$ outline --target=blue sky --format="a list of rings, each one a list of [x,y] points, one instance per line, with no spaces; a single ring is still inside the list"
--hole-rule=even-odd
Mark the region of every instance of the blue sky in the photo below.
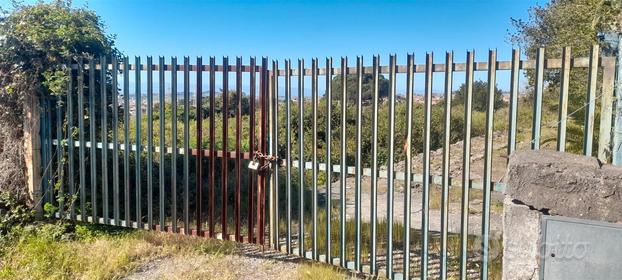
[[[246,62],[250,56],[267,56],[271,59],[304,58],[310,63],[310,58],[332,56],[337,61],[340,56],[348,56],[353,63],[356,55],[363,55],[369,64],[373,54],[380,54],[386,63],[389,54],[398,54],[398,62],[404,64],[407,52],[415,52],[416,63],[423,61],[426,52],[435,51],[435,61],[442,62],[445,51],[455,51],[456,61],[464,61],[467,49],[474,49],[477,60],[486,60],[488,49],[498,49],[498,60],[509,60],[512,46],[507,40],[508,31],[511,27],[510,18],[527,18],[529,7],[547,1],[518,0],[477,1],[473,0],[429,1],[277,1],[230,1],[224,2],[178,0],[164,1],[132,0],[74,0],[74,6],[87,6],[97,12],[105,23],[109,33],[116,34],[116,45],[127,56],[176,56],[180,58],[185,55],[206,57],[228,55],[234,62],[236,56],[242,56]],[[508,84],[500,79],[499,84],[504,89]],[[8,1],[0,0],[4,8]],[[501,72],[499,78],[503,80],[504,76]]]

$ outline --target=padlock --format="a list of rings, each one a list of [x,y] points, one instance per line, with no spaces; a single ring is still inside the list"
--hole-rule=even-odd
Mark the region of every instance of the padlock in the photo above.
[[[259,168],[259,162],[254,160],[252,161],[250,161],[248,165],[248,168],[252,170],[258,170]]]

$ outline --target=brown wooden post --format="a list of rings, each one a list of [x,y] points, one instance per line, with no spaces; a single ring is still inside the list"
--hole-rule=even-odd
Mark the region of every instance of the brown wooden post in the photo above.
[[[24,143],[24,160],[26,167],[26,184],[28,189],[29,197],[38,216],[41,215],[42,206],[40,202],[42,196],[41,181],[41,156],[40,121],[40,112],[39,99],[36,94],[31,94],[26,99],[24,105],[24,121],[23,125],[24,129],[24,135],[23,139]]]

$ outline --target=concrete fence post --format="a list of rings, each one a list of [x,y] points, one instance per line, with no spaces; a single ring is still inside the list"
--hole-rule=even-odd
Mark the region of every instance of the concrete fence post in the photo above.
[[[615,92],[616,104],[614,126],[612,160],[613,164],[618,166],[622,166],[622,33],[618,34],[617,51],[616,79],[615,86]]]
[[[26,183],[30,200],[32,201],[34,209],[38,214],[41,214],[42,206],[40,202],[42,195],[41,180],[42,176],[41,171],[41,156],[40,121],[40,105],[38,96],[35,93],[27,97],[24,103],[24,121],[23,125],[24,135],[23,139],[24,153],[24,160],[26,167]]]

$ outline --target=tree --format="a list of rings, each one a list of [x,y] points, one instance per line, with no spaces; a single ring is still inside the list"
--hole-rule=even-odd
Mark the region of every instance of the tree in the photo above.
[[[473,87],[472,106],[473,110],[478,111],[486,111],[487,106],[488,94],[488,83],[484,81],[478,81],[473,81]],[[459,88],[459,89],[454,92],[454,96],[453,100],[454,104],[464,104],[464,100],[466,92],[466,85],[464,82]],[[502,93],[495,85],[494,94],[494,109],[497,109],[503,106]]]
[[[529,9],[529,19],[511,19],[514,30],[509,34],[511,42],[521,47],[526,56],[532,59],[535,58],[537,48],[545,47],[545,57],[561,57],[563,47],[569,46],[573,57],[588,57],[592,45],[599,44],[598,34],[602,32],[622,31],[622,1],[616,0],[554,0],[543,6],[537,5]],[[573,68],[570,74],[568,108],[569,112],[578,111],[570,118],[568,129],[569,150],[578,150],[581,145],[582,133],[581,128],[584,118],[584,110],[580,110],[584,105],[587,88],[587,68]],[[545,106],[548,106],[550,110],[557,110],[559,105],[560,71],[545,71],[544,77],[546,88],[543,98]],[[531,86],[535,84],[535,72],[531,70],[526,72]],[[602,52],[608,52],[611,46],[601,44]],[[598,125],[599,116],[594,117]],[[599,114],[598,108],[595,114]],[[578,132],[578,135],[571,135]]]
[[[362,98],[363,102],[372,100],[374,96],[374,83],[372,74],[363,74],[362,79]],[[346,81],[348,102],[355,102],[357,97],[358,84],[357,81],[357,75],[353,74],[348,74],[346,77]],[[332,80],[332,95],[334,100],[340,100],[343,89],[342,84],[342,77],[339,75],[335,75]],[[382,75],[380,75],[378,81],[378,90],[379,98],[388,97],[390,88],[389,81]]]
[[[110,56],[120,54],[114,46],[114,37],[106,34],[104,26],[99,16],[86,8],[72,8],[70,0],[57,0],[49,3],[39,2],[33,5],[24,5],[14,1],[11,12],[3,10],[0,16],[0,113],[0,156],[1,160],[0,191],[11,191],[24,193],[25,169],[23,141],[26,117],[24,106],[30,106],[26,100],[48,95],[64,94],[68,79],[65,63],[76,57],[90,57],[102,55]]]

